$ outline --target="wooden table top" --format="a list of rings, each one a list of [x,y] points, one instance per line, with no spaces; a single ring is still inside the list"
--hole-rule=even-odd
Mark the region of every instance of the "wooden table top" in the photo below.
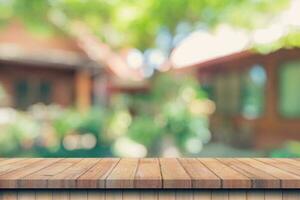
[[[49,188],[148,188],[249,188],[300,188],[300,159],[279,159],[257,158],[175,158],[154,158],[138,159],[126,158],[122,159],[114,158],[54,158],[50,159],[40,158],[9,158],[11,159],[0,158],[0,188],[40,188],[44,189]]]

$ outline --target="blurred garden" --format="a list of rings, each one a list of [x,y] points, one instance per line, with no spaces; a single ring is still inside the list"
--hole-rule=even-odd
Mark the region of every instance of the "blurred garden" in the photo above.
[[[280,81],[270,76],[270,70],[266,64],[281,63],[280,57],[265,63],[262,57],[283,49],[300,48],[300,29],[299,0],[185,0],[30,0],[0,0],[0,156],[9,157],[17,156],[32,157],[146,157],[215,156],[226,157],[245,156],[296,157],[300,156],[300,143],[293,134],[279,146],[268,148],[259,148],[251,143],[259,120],[273,115],[272,109],[268,109],[264,102],[271,99],[281,99],[283,95],[290,96],[284,104],[293,115],[300,98],[294,92],[297,88],[300,62],[287,64],[288,71],[283,73],[288,83],[283,85],[287,92],[267,97],[266,92],[276,89],[270,87],[269,80]],[[213,77],[201,72],[201,64],[214,63],[218,58],[233,54],[243,56],[245,52],[252,56],[255,63],[250,66],[250,59],[245,62],[248,68],[233,73],[217,68],[212,70]],[[279,131],[268,117],[270,130],[260,129],[264,132]],[[185,68],[198,65],[199,69],[185,72]],[[225,126],[212,126],[212,120]],[[222,67],[227,59],[214,65]],[[291,132],[300,130],[295,126]],[[220,131],[222,136],[213,133]],[[232,132],[241,132],[238,136]],[[237,127],[237,122],[243,125]]]
[[[64,109],[55,105],[46,106],[42,104],[32,105],[26,112],[18,111],[12,108],[1,108],[0,113],[0,124],[1,128],[0,149],[2,156],[39,156],[50,157],[61,156],[65,157],[104,156],[139,157],[164,155],[169,156],[197,155],[202,149],[203,145],[209,142],[211,137],[208,127],[208,117],[214,110],[214,103],[210,101],[193,78],[183,77],[174,79],[170,76],[161,75],[154,78],[153,88],[146,94],[129,95],[121,94],[114,96],[109,107],[93,107],[87,112],[82,113],[74,108]],[[5,99],[3,91],[0,96]]]

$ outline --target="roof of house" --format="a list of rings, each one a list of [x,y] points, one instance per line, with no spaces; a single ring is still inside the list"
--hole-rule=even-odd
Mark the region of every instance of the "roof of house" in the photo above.
[[[49,36],[42,36],[36,35],[27,29],[24,24],[17,20],[11,20],[13,21],[0,30],[0,61],[4,61],[22,63],[39,66],[40,67],[46,66],[58,68],[87,69],[103,69],[112,75],[110,77],[116,87],[135,88],[143,87],[149,83],[142,77],[140,73],[128,66],[124,57],[120,53],[116,53],[113,49],[91,33],[89,29],[82,24],[78,23],[73,28],[72,32],[67,34],[56,34]]]
[[[80,66],[95,67],[95,63],[90,59],[88,57],[82,49],[78,45],[76,40],[70,37],[61,35],[49,36],[45,37],[37,36],[28,31],[22,23],[18,21],[13,21],[0,31],[0,60],[7,61],[11,61],[24,63],[37,64],[37,65],[46,64],[50,66],[65,67],[78,67]]]

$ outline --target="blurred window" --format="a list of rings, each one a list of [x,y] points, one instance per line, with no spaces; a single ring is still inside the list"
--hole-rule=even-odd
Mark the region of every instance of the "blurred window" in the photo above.
[[[217,112],[227,115],[232,115],[238,113],[239,107],[240,85],[240,75],[236,72],[228,72],[230,73],[226,73],[218,74],[216,77],[214,89],[214,95],[217,108]]]
[[[263,114],[264,110],[265,102],[265,92],[266,82],[267,78],[265,69],[263,66],[259,65],[254,65],[249,69],[247,70],[245,74],[243,74],[243,78],[241,92],[241,112],[244,117],[249,118],[255,118],[259,117]]]
[[[300,105],[299,107],[300,99],[300,94],[299,90],[300,82],[300,61],[292,61],[290,62],[285,63],[280,67],[279,74],[279,110],[281,115],[291,118],[300,116]]]
[[[15,97],[16,107],[19,109],[23,110],[33,104],[38,103],[50,104],[51,103],[52,91],[52,85],[50,81],[38,80],[17,80],[15,86]]]
[[[24,80],[17,80],[15,84],[15,103],[17,108],[22,110],[27,108],[30,104],[29,91],[29,86],[28,81]]]
[[[51,103],[51,99],[52,87],[51,82],[47,81],[41,81],[39,85],[38,100],[38,101],[43,103],[45,104],[49,104]]]

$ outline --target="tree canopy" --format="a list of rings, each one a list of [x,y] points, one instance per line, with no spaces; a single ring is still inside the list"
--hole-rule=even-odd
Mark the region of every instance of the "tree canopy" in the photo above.
[[[234,26],[239,26],[247,29],[251,29],[262,26],[270,18],[283,9],[288,5],[289,0],[197,0],[158,0],[81,0],[0,0],[0,23],[4,24],[13,18],[21,19],[32,30],[41,33],[53,33],[55,30],[53,24],[68,32],[71,23],[78,20],[84,22],[91,30],[114,48],[127,47],[135,47],[143,50],[154,47],[162,41],[168,42],[167,34],[172,38],[176,35],[184,34],[193,30],[201,28],[205,29],[209,29],[221,23],[228,23]]]

